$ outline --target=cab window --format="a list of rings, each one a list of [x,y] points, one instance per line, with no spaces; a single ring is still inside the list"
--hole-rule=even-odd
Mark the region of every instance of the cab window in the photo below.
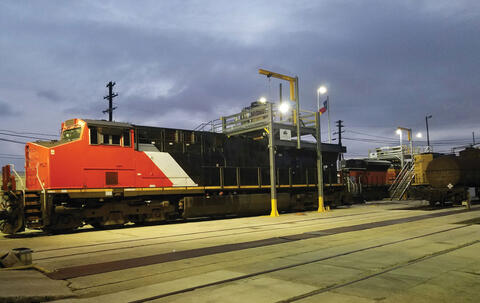
[[[124,131],[123,136],[123,146],[127,147],[131,147],[130,138],[130,131],[128,130],[126,131]]]
[[[79,127],[77,128],[75,128],[64,130],[62,133],[60,141],[65,142],[69,142],[74,141],[80,138],[81,132],[81,128]]]
[[[120,145],[120,140],[121,136],[119,135],[112,135],[111,138],[111,144],[114,145]]]
[[[89,128],[90,130],[90,144],[98,144],[98,135],[97,128],[95,127],[91,127]]]
[[[111,136],[107,134],[103,134],[102,137],[103,135],[103,139],[102,143],[108,145],[110,144],[110,138]]]
[[[131,147],[130,130],[126,130],[122,131],[117,128],[109,128],[111,129],[100,127],[90,126],[90,144],[93,145],[101,144],[102,145],[115,145],[120,146]]]

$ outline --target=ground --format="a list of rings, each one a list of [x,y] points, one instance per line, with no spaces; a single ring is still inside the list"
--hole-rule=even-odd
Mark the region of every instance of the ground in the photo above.
[[[461,207],[437,208],[426,207],[422,201],[404,202],[377,202],[336,209],[325,213],[312,212],[283,214],[279,217],[265,216],[216,220],[197,220],[180,223],[138,227],[130,226],[120,229],[101,230],[85,227],[74,233],[59,235],[47,235],[38,231],[28,231],[15,236],[0,236],[0,247],[4,250],[19,247],[34,249],[33,258],[36,269],[14,270],[0,270],[0,302],[22,301],[27,302],[54,300],[63,302],[332,302],[477,302],[480,291],[480,206],[474,206],[470,212]]]

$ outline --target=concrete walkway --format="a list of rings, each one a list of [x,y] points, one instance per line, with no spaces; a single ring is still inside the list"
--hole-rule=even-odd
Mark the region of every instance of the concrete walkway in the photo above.
[[[5,301],[21,298],[28,302],[72,297],[58,302],[130,302],[150,298],[148,302],[282,302],[404,302],[477,302],[480,291],[480,225],[459,223],[480,218],[480,210],[477,205],[473,211],[374,228],[336,234],[273,245],[215,254],[163,263],[106,272],[71,279],[54,281],[35,271],[0,271],[0,278],[8,283],[0,284],[0,296]],[[362,224],[453,211],[449,209],[420,210],[403,208],[419,204],[410,201],[409,205],[385,203],[355,206],[326,213],[314,212],[282,215],[278,218],[258,217],[205,221],[100,231],[88,230],[72,234],[46,237],[42,234],[0,239],[2,247],[28,247],[34,249],[34,263],[50,270],[72,266],[133,258],[152,255],[298,234]]]
[[[0,302],[41,302],[70,297],[74,296],[74,294],[68,286],[68,281],[59,281],[48,279],[41,273],[33,269],[23,270],[8,270],[2,269],[0,272]]]

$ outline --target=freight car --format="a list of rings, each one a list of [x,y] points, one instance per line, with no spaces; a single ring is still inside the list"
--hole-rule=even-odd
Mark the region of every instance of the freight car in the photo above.
[[[389,161],[366,159],[349,159],[344,162],[342,169],[342,173],[348,186],[348,190],[354,194],[358,199],[367,200],[379,200],[388,197],[388,188],[390,185],[390,180],[391,176],[389,172],[392,165]]]
[[[424,154],[415,156],[415,177],[413,185],[409,191],[409,195],[418,198],[422,198],[428,200],[432,206],[437,203],[444,205],[446,202],[459,203],[467,199],[468,191],[469,188],[474,188],[478,194],[480,186],[480,150],[475,148],[467,148],[459,152],[458,156],[454,155]]]
[[[3,168],[2,190],[4,195],[3,210],[0,209],[0,225],[2,232],[11,234],[20,231],[25,227],[56,231],[74,229],[86,223],[97,227],[120,225],[130,222],[138,224],[163,221],[172,218],[184,218],[212,216],[264,214],[270,211],[269,194],[270,189],[266,133],[251,137],[241,135],[229,137],[221,133],[144,126],[99,120],[72,119],[62,123],[60,140],[29,142],[25,148],[25,190],[18,189],[9,166]],[[276,152],[278,200],[278,208],[283,211],[302,210],[316,207],[317,195],[316,152],[312,150],[278,146]],[[325,188],[325,202],[342,201],[343,184],[331,184]],[[335,162],[338,156],[346,148],[327,143],[323,150],[324,163]]]

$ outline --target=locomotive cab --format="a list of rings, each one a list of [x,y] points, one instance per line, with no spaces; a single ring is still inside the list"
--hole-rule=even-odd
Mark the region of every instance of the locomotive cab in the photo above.
[[[133,128],[130,124],[104,121],[75,119],[71,119],[62,123],[60,140],[52,141],[39,141],[27,143],[25,151],[26,165],[26,185],[28,189],[33,190],[64,188],[103,188],[119,185],[119,175],[132,185],[134,176],[133,145]]]
[[[81,145],[82,141],[86,139],[85,136],[86,123],[79,119],[71,119],[62,123],[60,140],[30,142],[26,144],[25,151],[26,188],[30,190],[38,190],[52,187],[52,176],[50,168],[53,163],[65,162],[69,162],[69,151],[76,148],[71,146]]]

